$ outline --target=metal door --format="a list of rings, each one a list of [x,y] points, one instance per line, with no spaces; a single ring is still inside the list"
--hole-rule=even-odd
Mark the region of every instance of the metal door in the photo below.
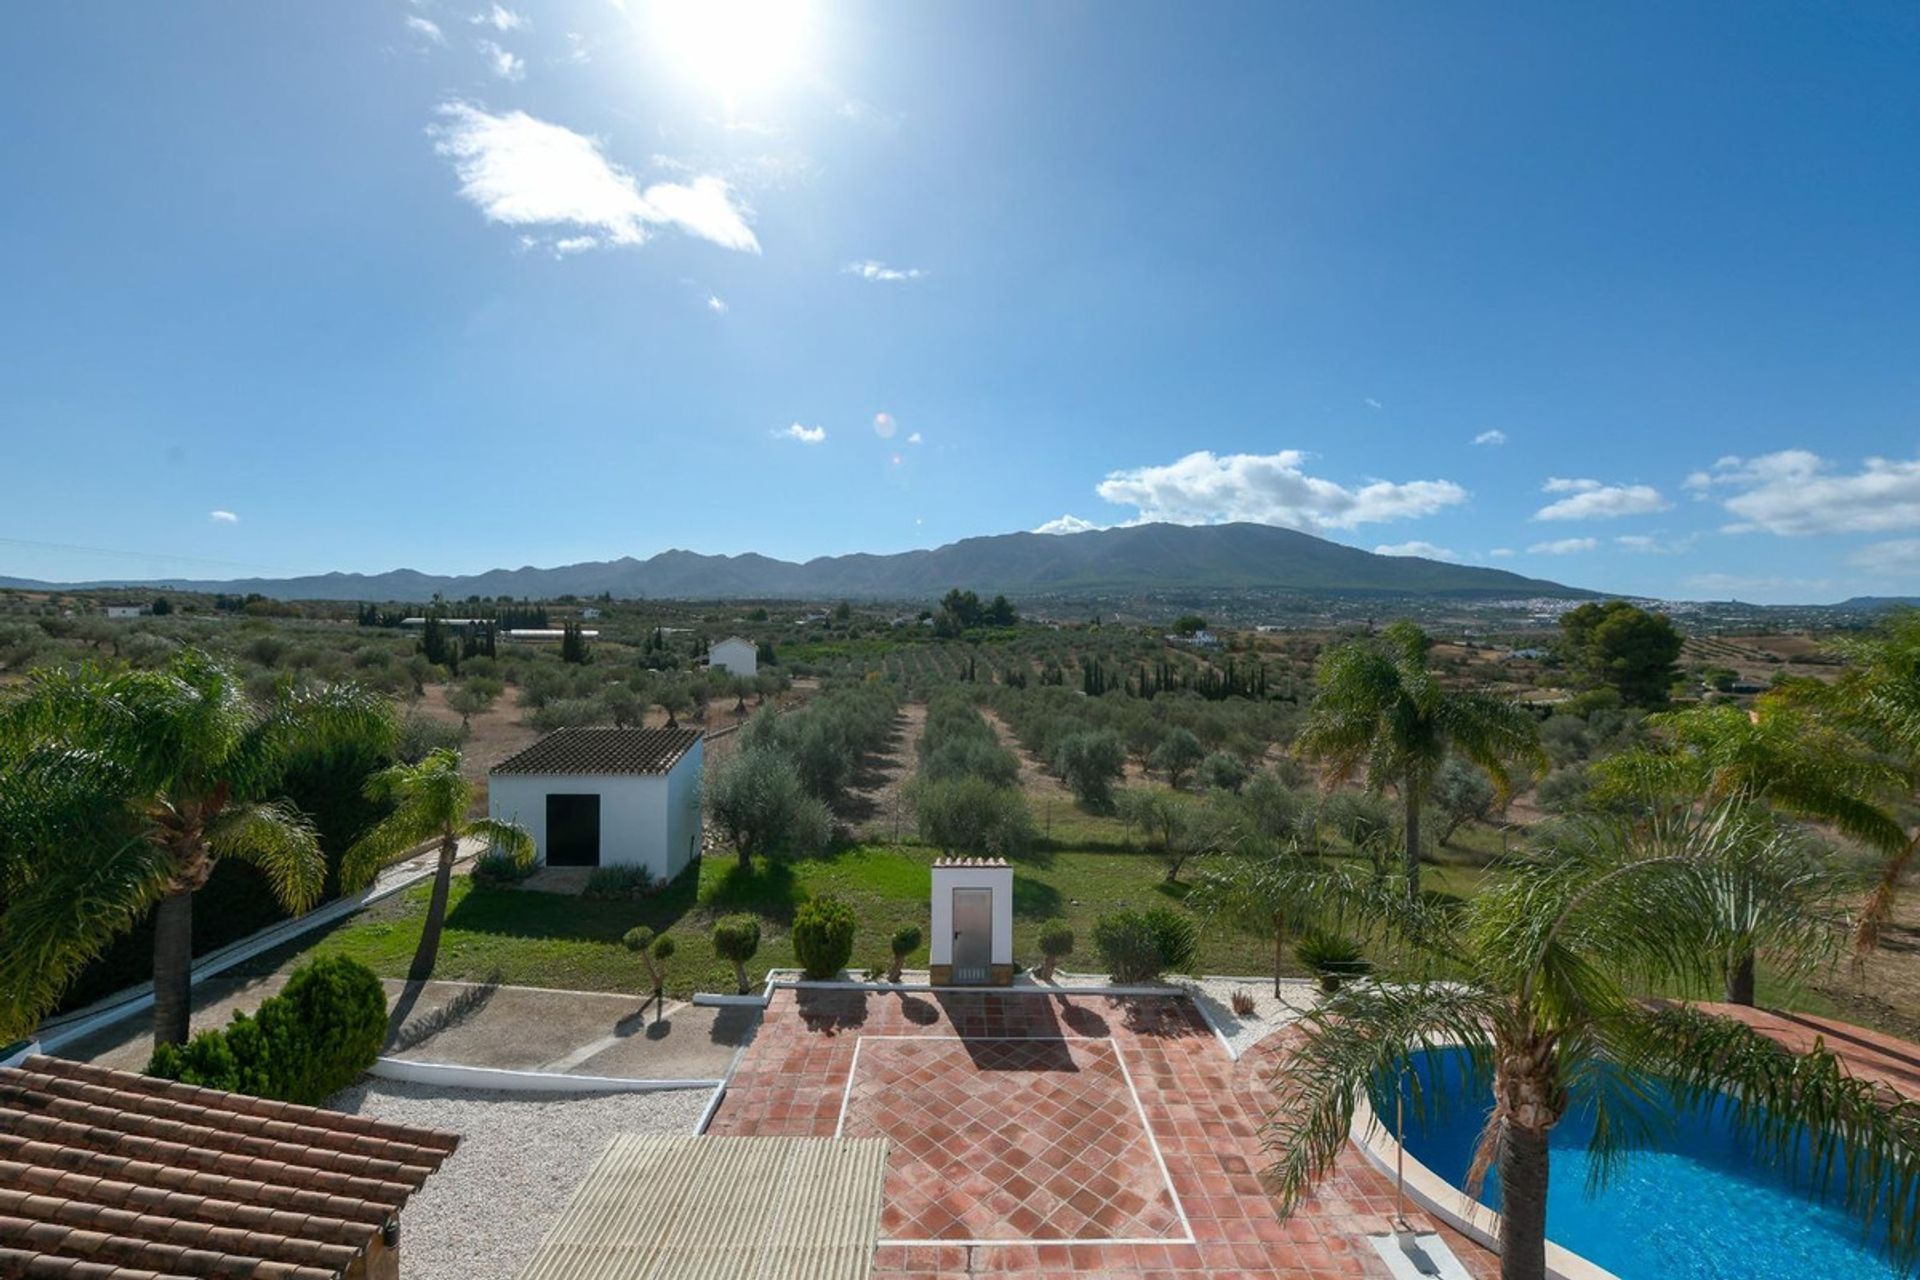
[[[952,893],[953,945],[952,953],[953,981],[957,983],[987,983],[991,977],[992,925],[992,890],[984,888],[954,888]]]

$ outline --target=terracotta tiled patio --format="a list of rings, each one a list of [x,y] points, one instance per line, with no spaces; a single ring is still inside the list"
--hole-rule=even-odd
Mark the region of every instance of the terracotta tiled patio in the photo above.
[[[1391,1185],[1350,1149],[1312,1199],[1284,1220],[1261,1182],[1260,1126],[1269,1053],[1257,1050],[1236,1064],[1185,999],[963,993],[944,995],[784,990],[777,993],[709,1131],[716,1134],[886,1135],[892,1142],[875,1274],[890,1276],[988,1274],[1140,1276],[1383,1277],[1388,1274],[1362,1237],[1386,1231],[1394,1209]],[[1457,1236],[1445,1232],[1454,1251],[1477,1276],[1494,1275],[1494,1258]],[[1412,1212],[1415,1227],[1434,1229],[1426,1215]]]

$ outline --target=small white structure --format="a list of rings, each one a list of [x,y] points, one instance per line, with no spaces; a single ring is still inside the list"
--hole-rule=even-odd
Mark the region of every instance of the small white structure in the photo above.
[[[1013,869],[1006,860],[997,858],[943,858],[935,862],[932,869],[930,977],[934,985],[1010,985],[1013,978]]]
[[[129,619],[141,617],[146,611],[146,607],[138,604],[111,603],[104,606],[105,616],[110,619]]]
[[[576,728],[556,731],[494,767],[489,773],[489,814],[493,819],[518,822],[533,834],[539,860],[547,866],[641,866],[661,880],[670,880],[698,856],[701,838],[702,731],[692,729],[636,729]]]
[[[708,660],[709,669],[725,670],[734,675],[751,677],[757,674],[757,647],[752,641],[736,636],[731,636],[710,646]]]

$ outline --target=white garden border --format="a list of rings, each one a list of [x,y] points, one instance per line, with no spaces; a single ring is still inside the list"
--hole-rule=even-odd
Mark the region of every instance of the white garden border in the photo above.
[[[560,1093],[651,1092],[716,1089],[725,1083],[716,1079],[641,1079],[473,1066],[381,1056],[368,1070],[369,1075],[382,1079],[441,1087],[533,1093]]]

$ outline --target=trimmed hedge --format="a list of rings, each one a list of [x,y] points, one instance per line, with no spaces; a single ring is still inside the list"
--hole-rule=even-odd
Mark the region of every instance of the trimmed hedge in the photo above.
[[[830,895],[807,900],[796,911],[791,932],[792,945],[807,979],[828,980],[837,976],[851,958],[858,921],[851,907]]]
[[[317,960],[295,971],[280,994],[266,999],[253,1016],[237,1011],[227,1029],[202,1031],[184,1046],[160,1046],[152,1056],[145,1073],[187,1083],[307,1105],[318,1105],[357,1079],[378,1057],[387,1029],[387,1000],[379,978],[367,967],[344,956]]]

